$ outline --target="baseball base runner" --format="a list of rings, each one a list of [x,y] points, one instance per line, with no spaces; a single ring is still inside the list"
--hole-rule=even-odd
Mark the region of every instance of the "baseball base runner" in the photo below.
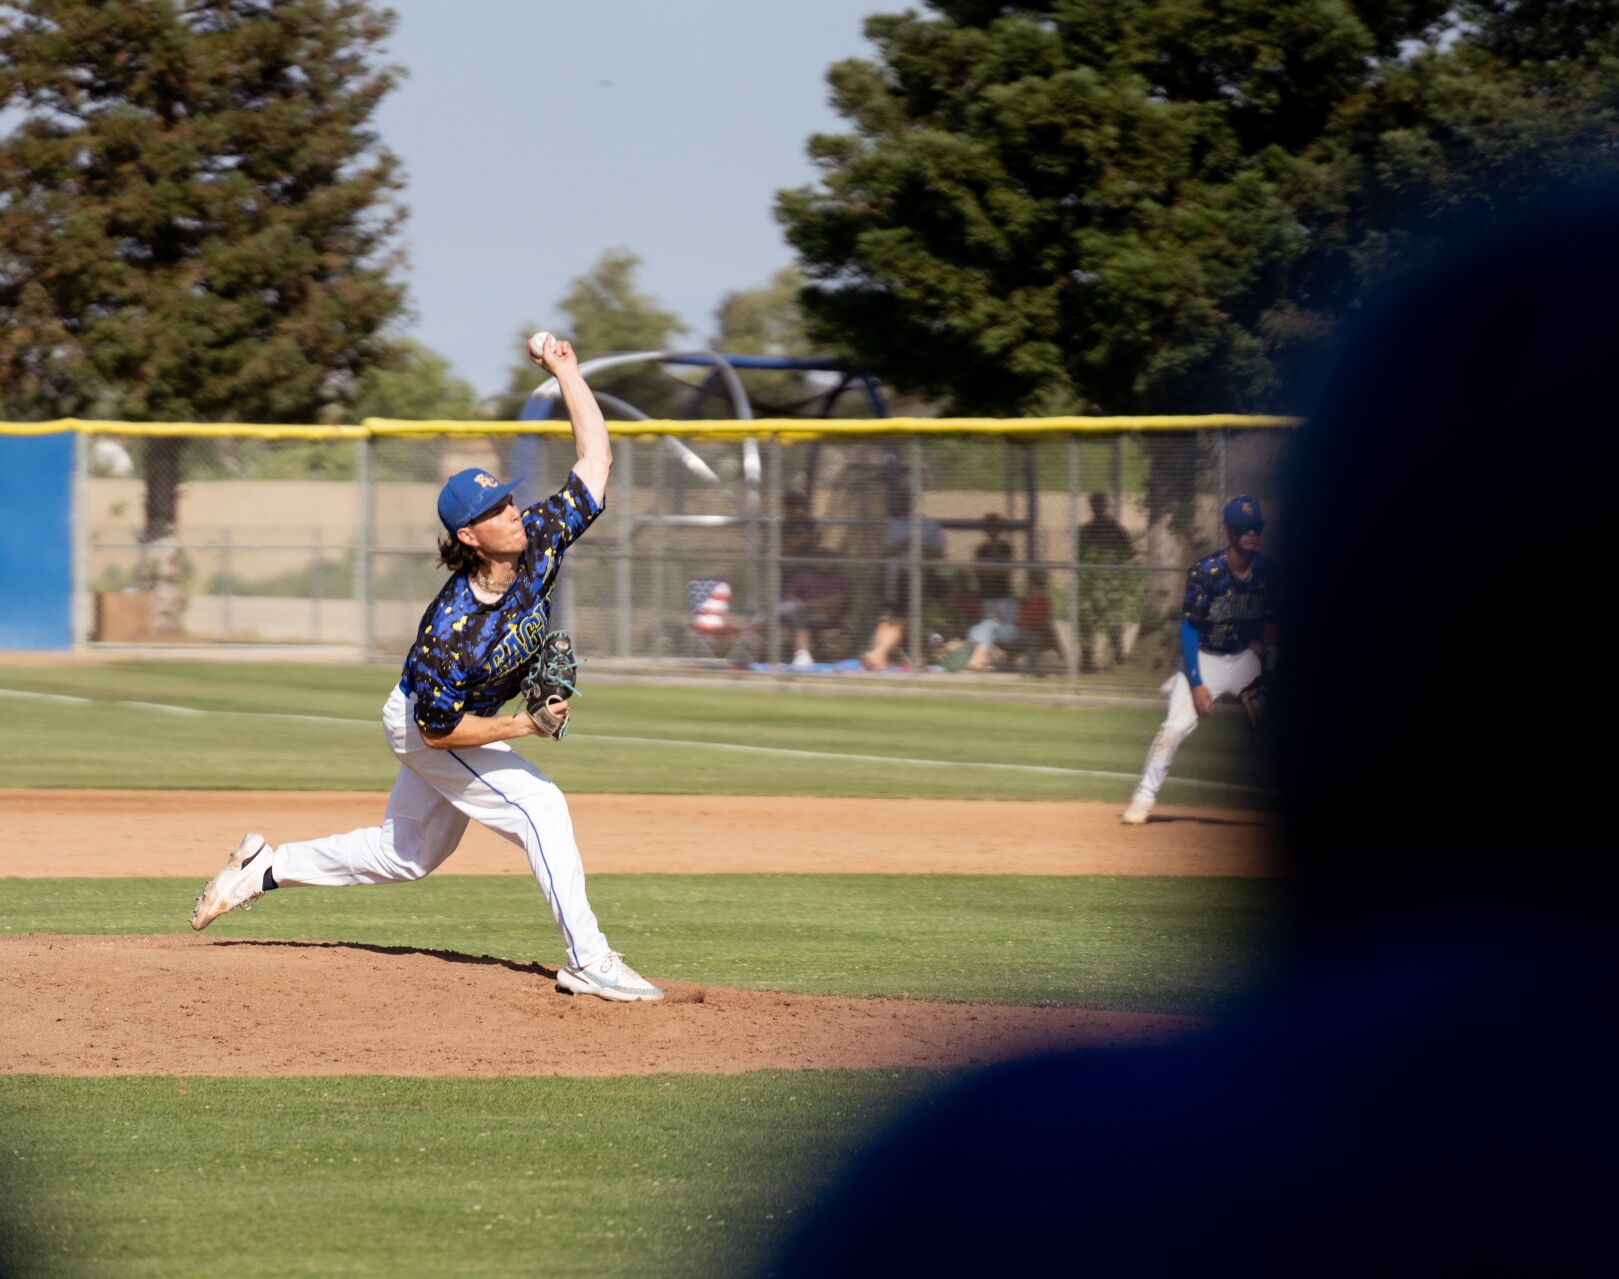
[[[1259,501],[1251,496],[1237,496],[1226,503],[1221,514],[1228,548],[1196,563],[1188,572],[1180,625],[1182,665],[1164,686],[1170,697],[1168,713],[1151,744],[1143,774],[1122,819],[1127,826],[1146,823],[1177,750],[1222,696],[1237,696],[1276,668],[1278,633],[1276,618],[1278,569],[1274,560],[1256,550],[1265,523]]]

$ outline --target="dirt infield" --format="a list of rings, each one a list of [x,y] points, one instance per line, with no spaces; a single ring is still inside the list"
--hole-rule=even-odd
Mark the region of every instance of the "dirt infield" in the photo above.
[[[587,873],[946,873],[1184,875],[1268,875],[1278,873],[1277,826],[1270,815],[1232,810],[1165,807],[1143,828],[1122,828],[1117,805],[1092,802],[1033,802],[583,794],[568,797]],[[33,877],[212,874],[244,829],[260,830],[275,843],[378,824],[386,796],[369,792],[65,791],[0,789],[0,874]],[[441,874],[527,874],[527,863],[516,847],[475,824]]]
[[[661,1005],[613,1005],[556,991],[553,969],[480,956],[335,942],[171,936],[99,937],[24,934],[1,938],[0,1073],[199,1074],[600,1075],[892,1066],[959,1067],[1067,1046],[1148,1043],[1195,1029],[1196,1019],[1161,1015],[751,992],[670,982]],[[853,872],[1060,875],[1265,875],[1278,873],[1277,826],[1265,814],[1167,808],[1144,828],[1123,829],[1116,805],[1090,803],[579,795],[569,798],[588,873]],[[243,828],[261,829],[278,842],[377,823],[386,797],[369,792],[0,791],[0,877],[211,875]],[[443,874],[529,874],[520,850],[474,825]]]
[[[763,1068],[955,1067],[986,1063],[1030,1052],[1083,1045],[1131,1045],[1157,1041],[1196,1028],[1196,1019],[1163,1015],[776,994],[669,983],[663,1004],[619,1005],[557,993],[551,967],[443,952],[328,942],[260,941],[183,936],[93,937],[25,934],[0,938],[0,963],[9,975],[0,989],[0,1022],[8,1028],[0,1053],[0,1073],[306,1075],[614,1075],[680,1072],[734,1073]]]

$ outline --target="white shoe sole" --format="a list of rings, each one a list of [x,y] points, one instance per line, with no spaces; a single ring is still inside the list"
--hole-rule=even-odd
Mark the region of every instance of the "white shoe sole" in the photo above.
[[[603,986],[592,981],[587,977],[571,973],[564,968],[558,971],[556,982],[559,988],[573,994],[591,995],[614,1002],[653,1002],[663,998],[663,992],[654,987],[651,994]]]
[[[197,900],[190,922],[193,930],[199,931],[207,927],[212,921],[233,908],[222,897],[221,882],[229,872],[240,870],[260,854],[268,849],[267,841],[259,833],[250,833],[244,836],[228,857],[225,867],[211,880]]]

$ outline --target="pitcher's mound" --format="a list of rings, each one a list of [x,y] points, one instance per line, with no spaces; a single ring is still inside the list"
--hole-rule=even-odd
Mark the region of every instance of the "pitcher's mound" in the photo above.
[[[551,967],[448,952],[336,942],[221,939],[198,936],[73,936],[26,934],[0,938],[0,1025],[0,1073],[153,1074],[623,1075],[674,1072],[738,1072],[766,1068],[960,1067],[1067,1047],[1153,1043],[1197,1028],[1198,1019],[1165,1015],[767,993],[660,981],[668,997],[655,1004],[615,1004],[558,992]]]

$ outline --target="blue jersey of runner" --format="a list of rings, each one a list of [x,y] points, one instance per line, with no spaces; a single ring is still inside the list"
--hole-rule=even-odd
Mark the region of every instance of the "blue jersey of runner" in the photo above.
[[[1264,625],[1276,623],[1278,572],[1276,560],[1256,552],[1248,580],[1241,580],[1233,574],[1223,551],[1200,561],[1189,569],[1181,616],[1197,630],[1199,647],[1213,653],[1232,654],[1262,640]]]
[[[415,717],[419,728],[439,734],[453,729],[464,714],[491,716],[518,692],[523,673],[539,651],[549,623],[551,590],[564,552],[590,525],[603,509],[576,474],[571,473],[566,484],[554,495],[522,512],[528,544],[518,560],[515,580],[496,604],[483,604],[474,597],[466,573],[453,574],[421,617],[415,641],[405,661],[400,687],[416,697]]]

